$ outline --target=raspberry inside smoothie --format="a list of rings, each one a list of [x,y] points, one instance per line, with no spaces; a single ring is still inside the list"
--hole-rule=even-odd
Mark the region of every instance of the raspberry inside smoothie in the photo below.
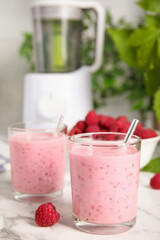
[[[133,146],[117,148],[95,147],[83,146],[74,146],[69,148],[72,194],[72,198],[73,214],[80,219],[93,223],[104,224],[116,224],[126,222],[136,217],[138,188],[139,169],[140,159],[140,152],[137,152],[136,148]]]
[[[56,134],[48,133],[29,132],[27,133],[19,133],[12,136],[9,138],[10,148],[11,161],[12,185],[14,190],[21,193],[34,194],[44,194],[56,192],[62,190],[64,186],[65,163],[66,155],[66,136],[60,133]]]

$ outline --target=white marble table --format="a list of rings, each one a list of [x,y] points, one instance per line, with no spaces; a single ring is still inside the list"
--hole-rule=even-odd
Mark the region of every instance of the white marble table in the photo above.
[[[66,179],[66,183],[65,190],[63,198],[54,202],[57,209],[61,215],[60,221],[52,227],[45,228],[37,226],[34,220],[34,213],[39,204],[27,203],[19,202],[13,199],[12,195],[11,184],[10,171],[0,174],[0,239],[11,240],[9,239],[18,240],[62,240],[66,239],[73,240],[102,240],[106,239],[111,240],[160,240],[160,190],[154,190],[149,187],[149,181],[153,174],[147,173],[142,173],[142,171],[140,175],[139,198],[138,202],[137,223],[133,228],[127,232],[116,235],[95,235],[89,234],[82,232],[75,228],[72,222],[71,209],[71,199],[70,184],[68,176]]]

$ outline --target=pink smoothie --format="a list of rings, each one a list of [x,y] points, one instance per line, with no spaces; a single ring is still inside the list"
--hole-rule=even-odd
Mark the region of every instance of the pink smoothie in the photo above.
[[[87,146],[75,146],[69,151],[70,159],[71,182],[72,192],[72,198],[73,214],[80,219],[93,223],[106,224],[116,224],[126,222],[132,219],[136,216],[137,205],[138,185],[140,158],[140,153],[133,147],[131,147],[108,149],[104,147],[91,148]]]
[[[64,186],[65,163],[66,155],[66,139],[65,135],[61,134],[43,133],[34,132],[34,133],[29,132],[27,133],[19,133],[14,135],[10,137],[9,141],[10,145],[11,165],[12,181],[12,185],[14,190],[21,193],[34,194],[44,194],[56,192],[62,190]]]

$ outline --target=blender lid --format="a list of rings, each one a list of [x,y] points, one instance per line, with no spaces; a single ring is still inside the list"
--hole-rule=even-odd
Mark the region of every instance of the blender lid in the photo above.
[[[82,10],[79,8],[68,5],[67,0],[65,1],[63,0],[63,4],[59,4],[60,2],[62,3],[62,1],[48,0],[38,0],[34,1],[32,5],[31,5],[33,17],[35,20],[42,19],[68,19],[81,20],[82,18]]]

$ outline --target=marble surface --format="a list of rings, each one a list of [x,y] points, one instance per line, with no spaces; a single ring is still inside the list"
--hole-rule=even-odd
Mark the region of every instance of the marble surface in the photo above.
[[[137,217],[137,221],[135,226],[127,232],[116,235],[94,235],[82,232],[75,228],[72,222],[71,209],[71,195],[69,175],[67,175],[65,189],[64,194],[62,198],[53,202],[57,209],[61,215],[60,221],[51,227],[45,228],[37,226],[34,220],[34,216],[35,210],[40,204],[19,202],[13,199],[11,186],[11,182],[10,171],[0,173],[0,239],[11,240],[9,239],[18,240],[53,240],[51,239],[61,240],[67,239],[74,240],[100,240],[104,239],[115,240],[152,240],[160,240],[160,190],[154,190],[149,187],[149,181],[153,174],[141,172],[140,174],[139,193],[138,206]]]

